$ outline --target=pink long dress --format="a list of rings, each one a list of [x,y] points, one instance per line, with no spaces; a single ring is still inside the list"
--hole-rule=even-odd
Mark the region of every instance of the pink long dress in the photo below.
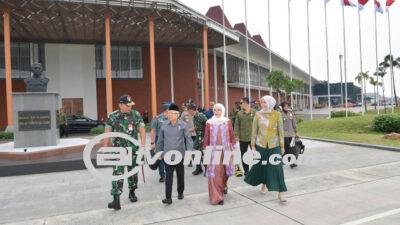
[[[224,191],[227,187],[227,183],[229,176],[233,176],[233,171],[234,165],[231,159],[229,165],[223,165],[224,151],[232,151],[233,147],[236,143],[233,130],[232,124],[230,120],[227,121],[219,124],[214,124],[207,122],[205,130],[204,140],[203,145],[204,149],[211,148],[213,152],[222,150],[221,154],[220,163],[215,165],[211,164],[207,166],[208,188],[209,195],[209,199],[211,204],[219,204],[224,198]],[[211,159],[213,159],[213,153],[212,154]]]

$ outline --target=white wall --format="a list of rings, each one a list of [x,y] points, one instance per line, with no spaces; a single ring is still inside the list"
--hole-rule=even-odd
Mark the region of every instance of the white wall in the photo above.
[[[60,105],[62,98],[83,98],[83,109],[84,115],[97,120],[97,107],[96,86],[95,63],[95,52],[94,45],[62,44],[45,44],[46,70],[46,75],[50,80],[48,87],[48,92],[60,93]]]

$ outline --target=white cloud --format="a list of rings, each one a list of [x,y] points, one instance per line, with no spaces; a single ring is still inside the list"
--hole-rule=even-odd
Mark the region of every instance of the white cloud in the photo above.
[[[317,79],[326,80],[326,64],[325,41],[324,13],[323,8],[324,0],[310,0],[310,28],[312,73]],[[330,73],[332,82],[340,82],[339,63],[339,54],[343,52],[343,41],[342,14],[340,0],[332,0],[327,4],[328,24]],[[306,19],[306,0],[291,0],[292,51],[292,62],[304,70],[308,71]],[[271,12],[271,49],[287,59],[289,58],[288,35],[288,15],[287,0],[270,0]],[[357,8],[345,7],[347,58],[347,73],[348,81],[354,82],[354,78],[360,69]],[[363,55],[363,71],[369,71],[371,75],[375,69],[374,9],[373,1],[370,0],[361,13],[362,47]],[[260,33],[267,44],[268,42],[267,17],[267,0],[247,0],[248,8],[248,29],[252,35]],[[377,14],[378,48],[378,61],[382,60],[385,55],[389,53],[388,35],[387,14]],[[225,13],[232,25],[245,21],[244,6],[244,0],[225,0]],[[396,29],[396,22],[400,20],[400,2],[395,2],[391,8],[392,54],[396,57],[400,56],[400,33],[400,29]],[[222,4],[222,0],[203,0],[199,1],[187,0],[179,0],[183,3],[205,15],[209,7]],[[400,69],[395,69],[396,88],[400,94]],[[388,74],[385,78],[386,96],[390,94],[390,79]],[[373,91],[372,87],[368,84],[368,91]],[[385,1],[381,0],[383,6]]]

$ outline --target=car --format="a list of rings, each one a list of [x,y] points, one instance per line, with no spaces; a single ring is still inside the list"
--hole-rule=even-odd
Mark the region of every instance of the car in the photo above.
[[[80,115],[69,115],[71,116],[67,116],[68,130],[71,133],[86,133],[90,132],[91,129],[95,127],[104,126],[104,123],[98,120],[94,120],[84,116]]]

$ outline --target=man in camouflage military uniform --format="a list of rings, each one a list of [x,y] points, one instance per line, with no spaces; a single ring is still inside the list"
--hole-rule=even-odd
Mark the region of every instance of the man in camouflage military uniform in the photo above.
[[[129,95],[121,95],[119,103],[119,109],[110,114],[106,122],[105,132],[119,132],[127,134],[136,139],[138,139],[138,133],[140,133],[141,141],[141,147],[144,147],[146,135],[143,120],[139,112],[132,109],[134,103]],[[108,204],[108,208],[113,208],[118,211],[121,208],[120,203],[120,196],[122,193],[124,180],[123,179],[116,181],[112,181],[111,195],[113,196],[114,200]],[[132,165],[127,168],[129,172],[136,167],[136,151],[140,148],[137,146],[125,139],[121,138],[113,138],[112,143],[113,147],[128,147],[132,148]],[[135,202],[138,200],[135,194],[135,189],[137,188],[138,176],[136,173],[135,175],[128,177],[129,198],[131,202]],[[113,171],[113,175],[123,175],[125,166],[114,166]],[[104,146],[110,146],[110,139],[105,139]]]
[[[193,115],[193,120],[194,128],[191,128],[193,129],[188,131],[191,131],[194,129],[196,136],[193,145],[194,150],[204,151],[203,150],[203,143],[205,130],[205,126],[208,119],[207,118],[204,114],[198,111],[197,110],[196,106],[194,103],[190,103],[187,107],[188,108],[188,112],[192,117]],[[202,167],[200,163],[199,165],[196,165],[196,169],[191,173],[194,175],[198,175],[202,173],[203,173]],[[203,156],[203,151],[202,154]]]

